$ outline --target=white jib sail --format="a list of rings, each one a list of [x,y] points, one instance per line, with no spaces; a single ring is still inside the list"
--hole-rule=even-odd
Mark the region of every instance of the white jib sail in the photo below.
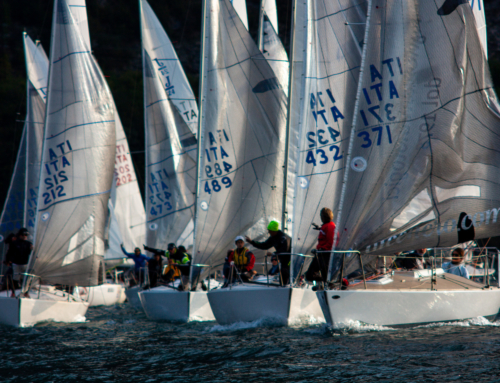
[[[277,33],[277,26],[276,5],[275,0],[262,0],[260,12],[258,39],[258,45],[265,58],[266,58],[281,84],[284,90],[286,95],[288,95],[289,67],[288,57],[283,45]],[[273,17],[272,19],[269,15],[269,12]]]
[[[107,215],[107,204],[112,183],[116,141],[113,100],[105,80],[81,34],[66,1],[55,0],[52,31],[48,93],[38,206],[35,251],[30,260],[31,272],[41,277],[44,283],[89,286],[98,284],[98,274],[104,254],[104,228]]]
[[[153,67],[159,78],[169,99],[173,103],[184,120],[188,125],[191,131],[196,137],[198,126],[198,108],[195,97],[173,46],[162,26],[152,9],[146,0],[140,0],[141,20],[142,42],[150,57],[153,62]]]
[[[107,234],[108,244],[104,259],[115,259],[125,257],[120,247],[121,243],[129,251],[143,244],[145,239],[145,223],[146,219],[144,206],[130,152],[128,142],[115,104],[114,106],[115,112],[116,140],[116,151],[113,186],[111,190],[109,214],[114,214],[114,219],[110,219],[110,223]],[[68,0],[68,4],[85,44],[91,48],[85,0]]]
[[[469,3],[473,12],[475,18],[476,26],[478,33],[480,42],[486,57],[488,57],[487,36],[487,30],[484,6],[483,0],[469,0]]]
[[[166,249],[169,242],[177,242],[194,215],[194,194],[196,178],[196,163],[189,153],[196,150],[196,141],[192,133],[167,95],[159,78],[159,73],[145,48],[143,49],[143,59],[146,147],[146,197],[147,229],[146,242],[149,246]]]
[[[197,263],[218,262],[226,256],[227,250],[234,247],[234,238],[238,235],[249,235],[253,238],[262,238],[267,235],[266,226],[270,219],[281,219],[282,210],[286,113],[286,97],[271,68],[236,14],[229,0],[206,0],[204,12],[202,87],[201,91],[203,116],[200,126],[199,166],[197,194],[197,216],[195,222],[195,250],[194,257]]]
[[[298,156],[296,171],[295,198],[293,221],[292,247],[294,253],[308,253],[316,244],[319,232],[313,229],[312,222],[321,225],[320,210],[325,207],[335,210],[338,204],[344,171],[349,133],[350,133],[361,60],[361,47],[364,36],[366,15],[366,6],[358,6],[356,1],[333,2],[324,0],[308,0],[304,21],[305,25],[296,25],[298,31],[306,30],[305,36],[304,81],[301,96],[300,117],[293,120],[297,125],[289,128],[298,132],[297,148]]]
[[[361,97],[356,113],[358,119],[351,137],[350,168],[345,186],[345,200],[342,206],[340,249],[352,248],[376,254],[391,254],[398,251],[458,244],[464,231],[475,228],[475,238],[487,238],[499,234],[498,210],[500,205],[497,182],[500,176],[500,159],[498,127],[500,123],[499,108],[470,7],[467,3],[421,0],[411,1],[374,1],[366,50],[366,60],[359,86]]]

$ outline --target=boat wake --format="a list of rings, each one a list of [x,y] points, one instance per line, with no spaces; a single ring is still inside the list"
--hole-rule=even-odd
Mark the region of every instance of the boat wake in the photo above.
[[[368,324],[363,322],[357,321],[348,321],[350,322],[339,324],[328,328],[334,333],[344,333],[342,334],[355,333],[377,332],[386,331],[394,331],[395,329],[390,327],[379,325]]]
[[[449,322],[442,322],[432,323],[416,327],[417,328],[429,328],[434,327],[455,326],[461,327],[482,326],[489,326],[500,327],[500,322],[498,321],[492,322],[484,317],[476,317],[478,318],[473,318],[461,321]]]
[[[238,322],[228,325],[217,325],[210,327],[205,330],[208,332],[214,332],[235,331],[253,328],[264,327],[280,327],[285,325],[283,319],[269,317],[265,317],[251,322]]]

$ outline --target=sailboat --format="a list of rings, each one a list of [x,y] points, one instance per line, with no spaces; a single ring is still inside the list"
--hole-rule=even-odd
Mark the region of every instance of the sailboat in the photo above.
[[[267,235],[266,228],[269,221],[280,218],[282,214],[284,185],[286,181],[283,169],[286,157],[286,117],[287,99],[282,87],[271,67],[250,36],[229,1],[213,1],[205,1],[204,13],[202,79],[201,95],[202,103],[200,130],[197,205],[195,225],[195,257],[198,263],[221,265],[229,249],[234,248],[234,240],[236,236],[248,235],[257,240],[263,240]],[[276,286],[266,286],[243,283],[220,289],[211,290],[207,294],[216,320],[222,324],[254,319],[246,316],[249,312],[261,314],[259,304],[270,291],[282,291],[285,296],[289,292]],[[192,278],[202,278],[208,271],[202,270],[197,273],[193,271]],[[264,258],[262,252],[255,251],[257,260]],[[277,310],[276,306],[269,309]]]
[[[69,322],[83,320],[89,304],[68,293],[50,286],[93,286],[102,283],[104,268],[104,228],[107,212],[107,204],[112,182],[115,151],[115,124],[112,98],[106,82],[80,32],[66,0],[55,0],[53,18],[48,86],[43,145],[35,231],[35,249],[31,256],[23,288],[24,295],[15,299],[0,298],[0,322],[16,326],[26,326],[47,320]]]
[[[240,302],[245,301],[245,306],[232,301],[232,308],[223,314],[222,323],[233,323],[237,321],[249,321],[268,318],[288,325],[305,322],[323,322],[324,318],[312,287],[299,282],[304,270],[304,254],[310,254],[318,235],[311,231],[311,222],[318,218],[321,207],[334,205],[335,189],[342,166],[333,149],[337,148],[341,158],[342,132],[345,124],[343,114],[348,115],[354,98],[361,56],[359,42],[363,39],[365,10],[359,5],[349,2],[342,4],[310,1],[305,4],[295,1],[292,40],[292,64],[290,76],[290,99],[288,119],[288,170],[282,218],[283,225],[292,235],[291,285],[279,288],[255,287],[251,290],[261,296],[244,299],[240,296]],[[311,148],[311,138],[319,134],[321,142],[316,150]],[[316,164],[311,163],[309,152],[313,152],[314,158],[319,157]],[[313,113],[307,109],[311,106],[311,97],[318,101],[313,104]],[[347,20],[354,25],[347,25]],[[320,154],[325,154],[326,161]]]
[[[23,40],[27,70],[27,109],[24,127],[11,181],[2,214],[0,218],[1,254],[5,256],[6,250],[3,240],[11,233],[16,233],[20,228],[25,227],[30,231],[34,231],[40,167],[40,163],[43,138],[43,129],[45,113],[45,103],[47,87],[48,59],[40,42],[34,43],[28,35],[24,32]]]
[[[396,271],[370,283],[363,271],[376,264],[377,257],[418,248],[448,247],[475,237],[470,234],[473,227],[477,239],[492,237],[498,233],[497,217],[499,202],[496,181],[500,175],[498,145],[498,127],[500,123],[500,110],[477,32],[473,13],[467,3],[423,0],[413,2],[374,0],[369,3],[360,75],[338,211],[336,216],[340,239],[337,249],[351,252],[331,256],[329,279],[337,288],[317,293],[327,322],[335,326],[346,326],[355,321],[378,325],[412,325],[430,322],[463,320],[480,316],[495,317],[500,307],[500,289],[447,273],[435,266],[428,270]],[[356,271],[358,283],[340,288],[339,280]]]
[[[259,18],[259,26],[257,43],[260,50],[269,63],[280,83],[286,95],[288,94],[289,68],[288,56],[282,43],[278,35],[278,25],[276,4],[276,0],[261,0],[261,4]]]
[[[146,243],[153,248],[166,249],[169,242],[179,243],[185,241],[186,233],[192,233],[193,227],[196,181],[196,142],[195,127],[198,122],[198,108],[192,91],[171,42],[147,1],[141,0],[140,4],[143,58],[146,150],[146,183],[147,231]],[[177,291],[177,286],[160,286],[139,292],[140,300],[148,318],[155,320],[185,321],[192,320],[214,320],[205,292]]]

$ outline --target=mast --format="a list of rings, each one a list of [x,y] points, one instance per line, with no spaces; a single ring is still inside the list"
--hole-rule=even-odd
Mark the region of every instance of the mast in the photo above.
[[[197,176],[196,185],[195,206],[194,225],[193,258],[193,262],[195,258],[197,249],[196,246],[196,241],[197,227],[196,223],[198,218],[199,206],[200,183],[201,171],[200,162],[202,153],[201,149],[204,136],[202,135],[204,123],[204,81],[206,76],[205,71],[205,59],[206,23],[207,14],[206,9],[208,0],[203,0],[202,5],[202,24],[201,29],[202,33],[201,40],[200,63],[199,98],[199,116],[198,120],[197,149],[196,174]],[[193,267],[190,267],[190,281],[191,283],[193,272]]]
[[[146,194],[148,175],[148,163],[147,159],[148,155],[148,131],[147,127],[146,102],[146,93],[143,88],[143,98],[144,111],[143,115],[144,121],[145,143],[144,176],[144,195],[146,199]],[[142,0],[139,0],[139,13],[140,19],[141,41],[141,52],[143,71],[143,87],[146,83],[145,66],[146,65],[145,60],[143,41],[143,11]],[[147,219],[148,215],[146,210],[145,221],[145,237],[144,239],[146,243],[148,237],[147,232],[149,228],[147,223]],[[145,200],[145,209],[147,206],[147,202]]]
[[[22,227],[26,227],[26,216],[27,206],[26,202],[28,197],[28,175],[29,155],[28,157],[29,139],[30,136],[29,131],[29,126],[28,122],[30,117],[30,82],[29,69],[27,65],[26,66],[27,79],[26,84],[26,95],[27,99],[26,103],[27,107],[26,113],[25,124],[23,131],[24,138],[26,151],[25,154],[25,172],[24,195],[24,199],[23,204],[24,208],[23,215],[23,222]],[[24,30],[23,35],[23,48],[25,57],[25,61],[27,57],[27,53],[26,40],[27,34]],[[21,142],[24,140],[22,138]]]
[[[283,186],[283,194],[282,217],[282,222],[281,222],[283,230],[287,230],[286,226],[288,213],[287,205],[288,191],[287,193],[288,185],[288,177],[289,163],[288,158],[289,154],[291,114],[292,108],[293,92],[294,64],[294,48],[296,25],[297,2],[302,0],[293,0],[293,4],[291,26],[290,54],[289,77],[288,97],[287,114],[286,134],[285,151],[284,173]],[[263,7],[261,7],[261,12],[263,11]],[[258,49],[261,49],[260,45]]]
[[[259,12],[259,23],[257,39],[257,44],[258,48],[262,53],[263,49],[263,32],[264,12],[264,1],[266,0],[261,0]],[[292,18],[293,20],[293,15]]]
[[[332,250],[335,250],[335,238],[340,229],[339,225],[341,222],[342,210],[344,202],[345,194],[349,171],[354,140],[357,121],[357,116],[359,112],[359,104],[361,96],[365,62],[367,51],[367,40],[368,38],[371,14],[372,0],[368,0],[366,24],[364,37],[360,71],[357,90],[356,94],[355,105],[350,136],[349,141],[348,152],[345,165],[345,170],[343,180],[338,212],[337,215],[337,221]],[[331,280],[332,269],[334,257],[333,253],[330,257],[327,281]]]

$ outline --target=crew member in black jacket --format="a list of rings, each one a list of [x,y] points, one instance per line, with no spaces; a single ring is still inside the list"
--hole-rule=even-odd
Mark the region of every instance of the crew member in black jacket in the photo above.
[[[270,236],[266,241],[262,242],[254,241],[248,236],[246,236],[246,241],[258,249],[267,250],[273,247],[276,251],[275,253],[278,257],[280,263],[281,273],[281,282],[284,287],[289,283],[291,251],[291,238],[286,234],[279,230],[279,223],[276,221],[271,221],[268,226],[268,231]],[[273,255],[269,251],[267,255]]]

